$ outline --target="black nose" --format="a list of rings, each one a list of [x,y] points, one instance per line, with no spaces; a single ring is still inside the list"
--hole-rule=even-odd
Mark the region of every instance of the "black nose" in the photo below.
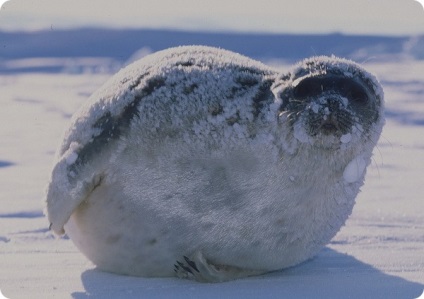
[[[341,104],[340,99],[335,98],[331,97],[327,99],[327,104],[326,106],[330,112],[334,112],[340,109],[342,102]]]
[[[334,112],[329,112],[331,113],[324,118],[323,118],[321,124],[320,122],[319,128],[322,132],[323,133],[327,135],[332,134],[338,131],[340,128],[338,119]]]
[[[330,133],[336,131],[337,129],[337,124],[333,122],[325,122],[321,125],[321,129],[325,132],[323,133],[327,132]]]

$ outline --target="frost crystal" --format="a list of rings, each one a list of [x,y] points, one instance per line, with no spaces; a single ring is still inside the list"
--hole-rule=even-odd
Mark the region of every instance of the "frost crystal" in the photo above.
[[[311,108],[314,113],[318,113],[319,111],[319,105],[317,103],[313,103],[311,106]]]
[[[340,141],[344,144],[349,143],[351,141],[352,137],[353,136],[349,133],[346,134],[341,136]]]
[[[301,122],[296,122],[294,125],[294,131],[293,133],[295,138],[301,142],[304,143],[310,143],[310,138],[304,127]]]
[[[324,114],[326,115],[330,115],[330,111],[328,107],[327,106],[324,110]]]

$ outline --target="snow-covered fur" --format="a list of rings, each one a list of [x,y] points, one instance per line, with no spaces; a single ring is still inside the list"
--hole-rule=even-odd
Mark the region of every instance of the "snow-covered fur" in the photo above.
[[[143,58],[122,70],[93,95],[75,116],[59,150],[47,192],[47,214],[53,231],[60,234],[66,232],[81,251],[101,269],[129,275],[150,276],[189,276],[201,281],[221,281],[276,270],[295,265],[310,258],[335,235],[350,214],[383,125],[383,92],[376,78],[351,61],[332,57],[316,57],[305,60],[286,73],[281,73],[249,58],[224,50],[200,46],[187,46],[165,50]]]

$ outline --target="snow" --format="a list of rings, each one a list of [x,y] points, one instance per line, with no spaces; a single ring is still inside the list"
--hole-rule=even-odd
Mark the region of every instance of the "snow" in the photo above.
[[[311,143],[311,139],[307,132],[305,130],[304,126],[299,122],[298,122],[294,124],[294,137],[299,141],[302,143]]]
[[[359,156],[355,158],[350,162],[349,162],[345,169],[343,173],[343,177],[346,182],[351,183],[357,182],[357,181],[362,177],[366,167],[366,163],[363,157]]]
[[[366,180],[350,218],[333,240],[312,260],[284,271],[221,284],[203,284],[177,279],[140,278],[115,275],[98,271],[76,248],[68,238],[55,238],[48,229],[48,222],[43,214],[41,201],[54,158],[54,154],[72,115],[91,94],[111,76],[106,73],[20,73],[0,74],[0,87],[2,92],[0,116],[0,136],[2,141],[0,149],[0,257],[0,290],[8,298],[155,298],[238,298],[418,298],[424,291],[424,210],[422,177],[423,173],[424,123],[424,60],[405,60],[372,61],[365,64],[365,68],[378,75],[385,90],[387,123],[374,153],[373,160],[367,171]],[[347,169],[347,177],[353,180],[359,169]],[[67,158],[70,162],[77,157],[71,154]]]
[[[66,162],[67,165],[71,165],[75,163],[75,162],[78,158],[78,154],[74,153],[76,152],[70,152],[72,153],[68,153],[70,154],[65,158]]]

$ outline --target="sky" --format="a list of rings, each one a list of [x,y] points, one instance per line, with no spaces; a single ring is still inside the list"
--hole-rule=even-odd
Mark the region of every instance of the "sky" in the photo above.
[[[24,30],[61,29],[87,27],[176,29],[200,31],[223,31],[285,33],[333,33],[381,35],[411,35],[424,34],[424,10],[420,3],[414,0],[248,0],[113,0],[9,0],[0,8],[0,29],[9,31]]]

